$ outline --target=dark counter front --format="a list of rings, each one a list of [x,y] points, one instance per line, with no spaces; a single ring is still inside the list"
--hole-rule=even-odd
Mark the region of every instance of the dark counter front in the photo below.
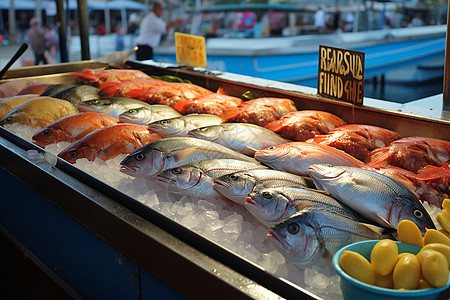
[[[0,225],[3,231],[14,240],[20,243],[31,258],[36,257],[36,263],[41,262],[46,272],[72,298],[113,299],[144,299],[167,298],[173,299],[214,297],[244,299],[263,299],[280,298],[275,293],[231,269],[218,261],[202,253],[108,197],[62,171],[44,162],[35,162],[28,160],[26,150],[34,147],[19,138],[20,147],[4,138],[0,138],[0,180],[2,188],[2,195],[0,203]],[[0,128],[3,136],[11,136],[8,132]],[[20,296],[19,292],[11,298]],[[300,292],[294,289],[290,292]]]

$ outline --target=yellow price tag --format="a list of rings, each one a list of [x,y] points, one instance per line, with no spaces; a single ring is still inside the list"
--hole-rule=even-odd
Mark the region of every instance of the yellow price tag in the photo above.
[[[207,64],[206,55],[205,39],[204,37],[175,32],[175,36],[176,54],[177,63],[184,64],[194,67],[201,67],[206,68]]]

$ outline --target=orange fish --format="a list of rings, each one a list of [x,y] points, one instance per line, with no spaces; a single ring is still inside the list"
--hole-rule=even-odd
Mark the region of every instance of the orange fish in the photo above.
[[[119,81],[129,79],[142,78],[146,78],[150,77],[150,76],[141,71],[137,70],[127,69],[117,69],[97,70],[86,68],[84,70],[78,73],[72,73],[67,75],[69,76],[76,77],[82,79],[84,84],[88,84],[98,86],[104,82],[113,81]]]
[[[108,115],[94,112],[85,112],[83,113],[75,114],[64,117],[52,123],[35,133],[32,138],[34,143],[43,148],[50,144],[61,142],[74,142],[91,132],[97,129],[116,124],[119,122],[119,119]]]
[[[367,163],[375,167],[391,165],[400,167],[411,171],[417,173],[418,170],[428,165],[443,166],[450,158],[450,142],[445,140],[425,137],[407,137],[396,140],[388,146],[374,150],[371,153]]]
[[[250,123],[262,126],[264,126],[273,121],[279,119],[288,113],[292,112],[297,110],[293,101],[289,99],[281,98],[270,98],[266,97],[264,98],[258,98],[246,101],[241,104],[236,108],[231,110],[223,116],[224,122],[245,123]]]
[[[20,91],[28,86],[38,82],[38,80],[36,79],[31,79],[28,78],[24,79],[19,79],[13,80],[0,84],[0,98],[6,98],[14,96],[16,96]]]
[[[310,165],[317,164],[328,164],[336,166],[364,167],[364,163],[345,152],[329,146],[306,142],[291,142],[266,148],[262,150],[256,151],[254,157],[262,163],[274,169],[308,177],[308,169]]]
[[[0,126],[3,126],[7,124],[19,123],[33,127],[44,127],[57,120],[68,115],[78,113],[78,109],[73,104],[68,101],[45,96],[38,96],[30,99],[15,107],[0,120]]]
[[[149,77],[143,77],[141,78],[130,79],[119,81],[109,81],[101,84],[99,88],[99,94],[105,97],[124,97],[130,90],[141,89],[148,89],[156,86],[165,85],[170,85],[170,83],[162,80],[156,79]]]
[[[148,102],[154,104],[162,104],[174,107],[178,102],[186,100],[192,100],[196,98],[201,96],[213,94],[213,92],[209,90],[194,84],[184,83],[171,83],[169,84],[161,85],[157,86],[147,89],[139,89],[131,90],[123,95],[126,97],[132,98]]]
[[[20,95],[14,96],[7,98],[1,98],[0,101],[0,119],[2,118],[9,112],[17,106],[28,100],[32,98],[38,97],[40,95],[34,94],[28,94],[26,95]]]
[[[286,138],[296,141],[305,141],[317,135],[326,134],[337,127],[342,126],[347,124],[344,120],[333,114],[324,111],[308,110],[304,110],[300,111],[296,111],[286,114],[279,119],[271,122],[264,127],[277,133]]]
[[[35,94],[39,95],[43,93],[46,89],[52,85],[54,84],[52,83],[34,83],[24,88],[16,94],[18,95]]]
[[[396,140],[400,138],[399,134],[393,131],[383,128],[375,126],[358,124],[351,124],[338,127],[332,130],[327,134],[317,135],[309,141],[325,145],[331,146],[344,151],[360,160],[365,161],[369,158],[370,152],[378,148],[381,148],[387,146]]]
[[[204,114],[211,114],[221,116],[228,112],[231,109],[237,108],[243,101],[242,99],[224,94],[223,89],[219,87],[218,92],[198,97],[192,100],[186,100],[178,102],[173,108],[183,114],[189,114],[193,113]]]
[[[121,154],[129,154],[141,147],[149,143],[162,138],[163,137],[149,131],[146,126],[123,123],[118,124],[98,129],[90,133],[73,143],[58,154],[59,157],[71,163],[75,163],[79,158],[86,158],[90,161],[94,161],[97,157],[105,161],[116,157]]]

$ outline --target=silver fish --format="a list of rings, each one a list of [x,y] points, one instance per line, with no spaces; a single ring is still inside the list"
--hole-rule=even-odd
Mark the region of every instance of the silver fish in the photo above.
[[[120,122],[126,123],[130,123],[140,125],[147,125],[153,122],[157,121],[177,117],[182,115],[177,111],[168,105],[152,104],[153,105],[134,108],[128,110],[119,115]]]
[[[224,199],[225,197],[213,189],[213,182],[216,177],[233,172],[241,170],[245,170],[267,168],[259,163],[254,163],[233,159],[210,159],[196,162],[177,167],[160,172],[155,178],[158,184],[169,191],[171,193],[181,196],[192,196],[198,199]]]
[[[258,125],[247,123],[221,123],[223,124],[207,126],[196,129],[190,131],[187,136],[190,136],[215,142],[250,156],[253,156],[255,152],[272,146],[289,142],[291,141],[270,130]]]
[[[216,178],[214,182],[214,189],[229,199],[241,205],[244,205],[247,195],[257,187],[269,187],[292,186],[315,188],[315,186],[310,178],[292,174],[291,173],[270,169],[263,169],[259,170],[254,170],[242,171],[224,175]]]
[[[267,188],[259,189],[249,194],[244,205],[247,210],[257,219],[266,226],[273,226],[287,218],[303,208],[308,207],[322,207],[339,213],[359,222],[368,222],[357,213],[348,207],[325,193],[316,190],[297,187],[275,187],[273,188]]]
[[[424,233],[426,228],[436,228],[428,213],[415,195],[401,183],[385,175],[369,170],[354,167],[338,166],[334,166],[323,164],[318,164],[309,166],[308,173],[311,177],[318,188],[328,192],[335,198],[352,208],[368,219],[373,221],[385,227],[397,228],[398,223],[402,220],[408,219],[414,222]]]
[[[100,98],[99,93],[98,95],[99,89],[93,86],[87,85],[76,85],[61,90],[51,95],[52,97],[68,101],[77,106],[80,102]]]
[[[135,99],[123,97],[113,97],[109,98],[102,98],[84,101],[79,103],[78,106],[79,111],[84,112],[96,112],[106,114],[117,118],[123,113],[133,108],[145,107],[149,107],[152,105],[143,101]]]
[[[189,114],[183,116],[167,119],[162,120],[151,123],[148,126],[149,130],[158,134],[164,137],[177,137],[186,136],[189,131],[197,128],[205,126],[221,124],[223,121],[219,116],[207,114]]]
[[[137,177],[148,176],[153,176],[164,170],[184,165],[192,162],[209,159],[217,159],[224,158],[237,159],[255,163],[255,159],[213,142],[203,140],[189,137],[172,137],[168,138],[163,138],[148,144],[140,148],[126,157],[121,163],[121,167],[120,171],[126,174]]]
[[[355,242],[366,240],[378,240],[392,238],[390,234],[382,234],[383,230],[375,226],[358,222],[336,212],[322,208],[310,207],[302,210],[276,225],[269,230],[268,237],[285,257],[289,261],[303,268],[315,265],[329,266],[333,255],[342,247]]]

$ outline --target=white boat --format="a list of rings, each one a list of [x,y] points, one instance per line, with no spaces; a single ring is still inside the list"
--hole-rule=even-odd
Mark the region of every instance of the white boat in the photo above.
[[[366,78],[380,74],[396,68],[418,64],[429,60],[443,58],[445,54],[446,25],[442,25],[396,28],[386,28],[375,30],[346,32],[339,30],[335,32],[322,34],[311,33],[311,26],[303,26],[301,30],[294,26],[296,20],[295,15],[305,11],[304,8],[282,5],[237,5],[230,5],[221,7],[203,8],[198,15],[200,19],[212,12],[219,13],[225,18],[228,13],[245,12],[253,12],[257,17],[264,14],[261,12],[281,11],[286,13],[290,21],[285,30],[289,34],[301,32],[298,34],[274,37],[260,37],[261,25],[254,25],[253,33],[247,29],[232,28],[228,30],[216,31],[220,35],[206,38],[207,68],[261,78],[315,87],[317,83],[319,45],[323,45],[361,51],[365,53],[365,74]],[[163,46],[156,49],[155,60],[176,63],[175,46]],[[197,20],[199,24],[203,23]]]

